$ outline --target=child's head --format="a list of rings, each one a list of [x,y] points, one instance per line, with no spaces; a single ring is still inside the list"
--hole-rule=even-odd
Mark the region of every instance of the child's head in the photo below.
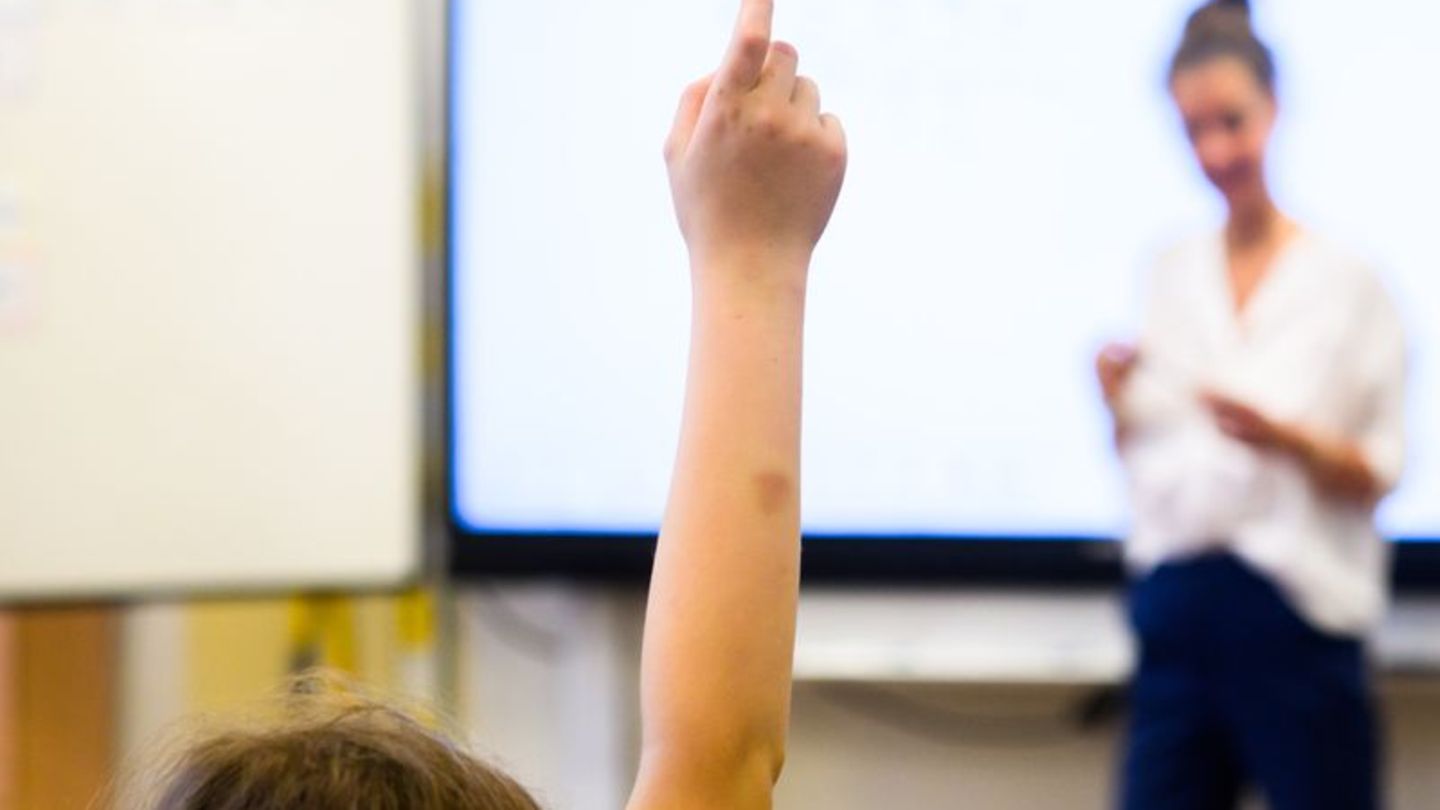
[[[404,712],[360,695],[333,677],[311,675],[296,681],[279,706],[279,719],[250,727],[212,731],[182,743],[157,775],[152,773],[140,794],[130,796],[124,805],[142,810],[434,810],[538,810],[538,804],[513,780],[469,755]]]

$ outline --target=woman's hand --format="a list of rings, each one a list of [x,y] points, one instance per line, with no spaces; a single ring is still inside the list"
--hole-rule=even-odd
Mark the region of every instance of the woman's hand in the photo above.
[[[1258,449],[1269,450],[1283,450],[1294,449],[1297,444],[1294,432],[1269,418],[1254,408],[1232,397],[1212,391],[1203,394],[1203,401],[1215,417],[1217,425],[1226,435]]]
[[[1126,387],[1139,361],[1139,351],[1130,343],[1108,343],[1097,355],[1095,363],[1097,376],[1105,403],[1113,419],[1113,437],[1116,448],[1121,449],[1132,431],[1120,405]]]
[[[1114,411],[1139,360],[1138,350],[1131,344],[1117,342],[1108,344],[1098,353],[1095,363],[1097,375],[1105,402]]]
[[[1284,454],[1301,464],[1316,488],[1325,495],[1372,508],[1383,494],[1383,486],[1361,450],[1352,442],[1327,436],[1273,420],[1254,408],[1226,395],[1210,392],[1204,395],[1205,404],[1211,409],[1221,430],[1228,435],[1257,449]]]

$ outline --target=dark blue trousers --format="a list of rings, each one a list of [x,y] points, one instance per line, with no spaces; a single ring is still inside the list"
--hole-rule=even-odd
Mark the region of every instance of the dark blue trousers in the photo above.
[[[1257,787],[1271,810],[1374,810],[1380,806],[1377,731],[1365,654],[1359,641],[1320,632],[1296,614],[1274,585],[1231,554],[1216,554],[1162,566],[1130,587],[1130,615],[1140,646],[1139,668],[1131,689],[1132,714],[1123,766],[1123,810],[1234,810],[1246,785]]]

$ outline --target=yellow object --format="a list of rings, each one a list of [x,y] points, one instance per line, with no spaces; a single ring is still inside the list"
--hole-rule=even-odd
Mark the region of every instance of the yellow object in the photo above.
[[[190,606],[187,611],[185,636],[186,656],[187,709],[191,711],[216,711],[252,701],[265,694],[281,682],[290,668],[291,634],[289,604],[285,599],[201,602]]]

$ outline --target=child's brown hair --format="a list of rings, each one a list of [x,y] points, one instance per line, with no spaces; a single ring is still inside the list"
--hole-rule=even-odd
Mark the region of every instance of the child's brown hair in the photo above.
[[[362,694],[344,678],[324,673],[311,673],[296,679],[276,707],[280,717],[248,727],[211,731],[184,741],[155,776],[151,762],[152,783],[122,798],[122,807],[143,810],[540,810],[534,799],[509,776],[471,756],[403,710]]]

